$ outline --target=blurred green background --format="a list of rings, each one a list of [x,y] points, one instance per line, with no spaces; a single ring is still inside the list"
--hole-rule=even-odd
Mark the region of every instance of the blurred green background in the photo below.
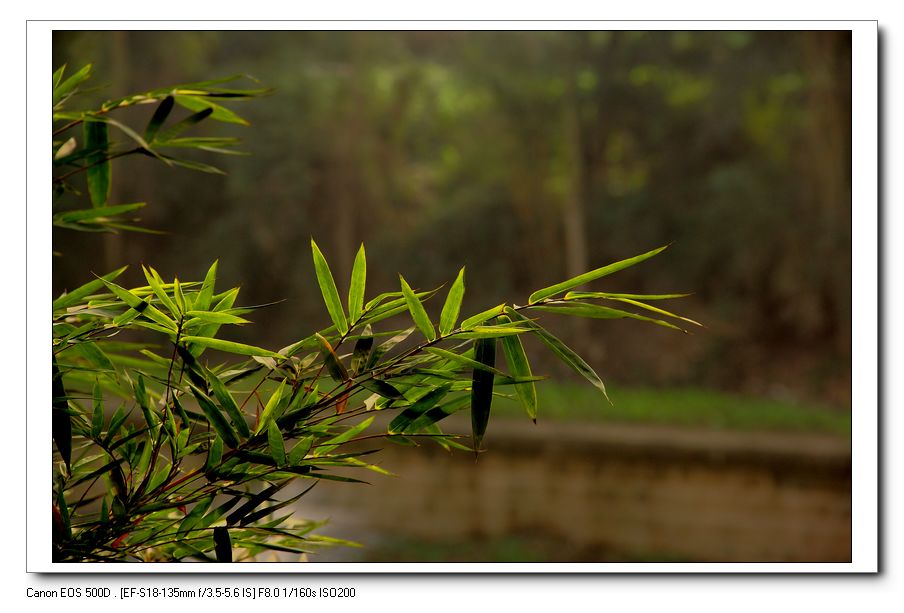
[[[694,292],[671,307],[707,325],[690,336],[633,321],[551,322],[614,388],[615,409],[600,408],[541,350],[534,369],[556,380],[540,386],[552,414],[738,428],[812,429],[846,434],[850,430],[851,366],[851,44],[849,32],[588,32],[181,32],[56,32],[54,37],[54,65],[95,63],[97,101],[164,85],[243,73],[274,89],[272,95],[234,106],[251,127],[217,125],[216,130],[241,136],[248,156],[209,159],[229,174],[203,175],[130,158],[114,162],[114,202],[148,201],[144,223],[167,234],[88,235],[54,229],[54,294],[127,262],[138,285],[141,262],[153,265],[166,277],[199,278],[216,257],[225,283],[242,285],[244,304],[286,300],[255,315],[255,325],[234,331],[234,340],[281,347],[328,323],[309,262],[309,237],[321,244],[338,278],[346,278],[359,241],[367,245],[369,293],[397,289],[397,272],[422,289],[449,282],[462,264],[468,266],[464,314],[505,301],[524,301],[531,291],[588,269],[672,242],[672,247],[657,258],[605,280],[609,291]]]

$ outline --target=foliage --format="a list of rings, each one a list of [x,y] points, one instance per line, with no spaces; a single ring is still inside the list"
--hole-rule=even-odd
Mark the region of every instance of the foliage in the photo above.
[[[413,288],[400,276],[400,289],[367,299],[367,262],[363,244],[353,262],[349,292],[343,301],[326,257],[312,239],[313,268],[332,325],[278,350],[227,340],[220,332],[250,323],[247,317],[262,306],[238,306],[239,289],[218,287],[218,262],[213,263],[202,281],[165,280],[152,266],[141,267],[147,284],[128,288],[117,283],[122,267],[61,295],[53,303],[54,561],[173,561],[187,559],[226,561],[246,559],[266,550],[304,555],[336,540],[312,533],[319,525],[293,517],[291,506],[321,480],[362,482],[347,469],[386,472],[367,460],[379,439],[411,445],[426,439],[451,449],[480,451],[495,396],[516,396],[531,419],[538,415],[536,384],[543,378],[533,374],[519,337],[532,334],[605,395],[605,387],[591,366],[537,321],[545,313],[604,319],[630,318],[675,329],[692,322],[648,302],[679,296],[577,291],[579,287],[657,255],[663,247],[534,292],[525,305],[502,304],[466,318],[459,316],[466,289],[464,268],[446,292]],[[83,178],[92,207],[54,216],[54,223],[70,229],[114,231],[134,228],[123,216],[137,209],[109,203],[112,159],[138,153],[162,162],[207,172],[211,167],[165,153],[174,147],[226,153],[235,140],[181,135],[206,119],[235,123],[243,120],[222,104],[262,94],[264,90],[225,89],[219,80],[161,89],[104,103],[98,109],[74,112],[65,109],[91,73],[88,66],[66,79],[62,68],[54,74],[54,125],[55,193],[79,191],[73,181]],[[111,114],[141,104],[157,104],[142,136]],[[472,439],[443,433],[438,422],[466,409],[472,413]],[[414,325],[404,329],[381,329],[380,323],[406,312]],[[438,322],[431,317],[425,305],[433,297],[444,299]],[[166,126],[176,103],[189,109],[190,116]],[[110,127],[127,138],[125,146],[108,137]],[[81,125],[84,137],[67,136]]]

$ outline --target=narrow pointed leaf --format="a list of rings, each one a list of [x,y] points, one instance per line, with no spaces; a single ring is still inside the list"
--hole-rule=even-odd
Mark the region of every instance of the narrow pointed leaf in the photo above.
[[[215,260],[207,272],[199,294],[192,308],[198,311],[206,311],[210,308],[211,300],[213,294],[217,276],[218,260]]]
[[[503,303],[475,315],[464,320],[461,325],[461,330],[469,330],[503,313],[505,306]]]
[[[357,322],[360,318],[363,311],[363,307],[366,281],[366,257],[363,243],[357,252],[352,271],[348,299],[348,305],[349,319],[353,322]]]
[[[213,373],[209,372],[207,378],[210,384],[212,390],[219,403],[228,415],[241,436],[246,437],[250,436],[250,429],[237,403],[220,378]]]
[[[451,384],[446,384],[428,392],[391,421],[388,428],[388,433],[393,434],[404,433],[412,423],[414,421],[436,406],[449,392],[451,388]]]
[[[449,334],[454,329],[457,322],[465,290],[464,278],[465,268],[462,267],[456,279],[451,286],[441,313],[440,322],[440,333],[444,336]]]
[[[149,143],[153,141],[174,107],[174,100],[172,96],[166,96],[159,104],[153,115],[149,121],[145,130],[144,139]]]
[[[633,294],[602,292],[569,292],[563,297],[567,300],[576,299],[580,300],[601,298],[606,299],[614,299],[651,300],[662,300],[688,297],[692,295],[688,293],[664,294]]]
[[[640,315],[626,311],[593,304],[573,301],[562,302],[540,305],[530,307],[536,310],[573,316],[602,319],[611,319],[628,318],[651,323],[687,333],[684,329],[669,322]]]
[[[503,350],[509,370],[514,377],[533,377],[531,369],[520,338],[516,336],[508,336],[501,339]],[[522,405],[530,418],[536,422],[538,407],[536,387],[533,382],[515,383],[515,390]],[[511,321],[507,316],[503,316],[499,319],[504,323]]]
[[[101,387],[98,381],[96,381],[92,391],[93,399],[93,411],[91,429],[91,433],[92,437],[98,438],[103,431],[104,419],[103,394]]]
[[[154,293],[165,307],[167,308],[174,317],[179,317],[180,313],[174,302],[164,290],[162,281],[157,272],[152,268],[142,266],[142,269],[148,282]]]
[[[348,333],[349,327],[331,271],[325,258],[313,238],[311,244],[316,276],[328,312],[337,329],[343,335]]]
[[[182,340],[188,343],[193,343],[201,346],[234,354],[252,356],[267,356],[281,359],[284,358],[281,354],[262,348],[235,342],[206,337],[192,336],[182,336]]]
[[[572,289],[642,262],[658,254],[669,246],[666,245],[640,255],[607,265],[546,288],[534,292],[529,298],[529,303],[533,304],[542,300]]]
[[[316,334],[321,346],[321,353],[327,369],[335,381],[340,382],[345,382],[350,379],[348,371],[336,354],[332,346],[327,339],[319,334]]]
[[[404,395],[396,388],[392,385],[384,381],[377,379],[369,379],[367,380],[361,381],[361,386],[375,393],[384,398],[391,400],[399,400],[404,399]]]
[[[493,395],[494,374],[483,369],[474,369],[472,375],[471,408],[472,434],[475,453],[479,451],[481,442],[485,434],[489,418]],[[474,355],[475,360],[491,368],[495,368],[496,347],[497,339],[477,339],[475,343]]]
[[[52,437],[68,470],[70,469],[72,446],[72,430],[71,417],[68,411],[68,404],[66,392],[62,381],[62,377],[57,365],[55,357],[53,363],[53,369],[52,390],[53,394],[52,409]]]
[[[223,456],[223,440],[220,436],[216,436],[210,446],[208,453],[208,457],[205,466],[205,471],[210,471],[219,465]]]
[[[415,324],[428,340],[432,342],[436,339],[436,331],[422,304],[404,278],[399,274],[402,291],[413,320]]]
[[[516,321],[522,321],[526,326],[530,327],[539,339],[557,355],[560,359],[577,373],[581,375],[601,391],[606,399],[610,402],[604,383],[591,367],[574,351],[540,325],[530,320],[511,308],[507,308],[506,313]]]
[[[372,369],[386,353],[390,351],[396,346],[408,338],[415,328],[411,327],[390,338],[382,343],[373,350],[364,368],[365,371]]]
[[[469,357],[436,347],[427,347],[424,351],[431,354],[444,358],[468,367],[472,369],[480,369],[499,376],[504,376],[503,372],[495,368],[489,366]]]
[[[142,315],[166,328],[175,332],[178,328],[175,322],[161,311],[155,307],[151,305],[149,301],[143,299],[132,292],[110,281],[101,279],[104,285],[133,310]]]
[[[84,298],[97,292],[100,288],[104,287],[104,281],[111,281],[117,277],[129,267],[124,266],[116,270],[87,283],[72,291],[62,295],[53,302],[52,308],[54,312],[62,310],[75,305]]]
[[[351,370],[354,376],[361,373],[365,364],[368,362],[374,343],[374,339],[372,331],[372,327],[368,324],[361,335],[356,342],[353,352],[351,363]]]
[[[211,425],[217,433],[230,448],[234,448],[238,446],[239,442],[238,436],[220,410],[206,394],[194,385],[190,384],[192,391],[198,402],[201,409]]]
[[[281,402],[286,385],[284,381],[280,381],[268,400],[260,416],[259,422],[254,432],[255,436],[260,433],[269,426],[269,423],[281,417],[275,413]]]
[[[110,190],[111,180],[111,165],[107,158],[109,146],[107,124],[101,121],[85,121],[83,129],[85,147],[96,151],[85,158],[86,169],[85,174],[91,203],[95,207],[102,207],[106,205]]]
[[[214,528],[213,533],[213,538],[215,546],[215,553],[217,562],[222,563],[230,563],[233,561],[232,554],[232,546],[228,528],[223,526]]]
[[[286,453],[284,439],[275,420],[271,420],[268,426],[268,442],[271,455],[278,466],[281,467],[286,465]]]

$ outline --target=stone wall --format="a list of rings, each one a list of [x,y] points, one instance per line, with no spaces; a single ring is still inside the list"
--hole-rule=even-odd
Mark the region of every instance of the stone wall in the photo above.
[[[512,535],[528,535],[558,542],[568,551],[579,552],[575,561],[645,560],[751,562],[851,560],[851,458],[849,441],[826,436],[710,431],[618,425],[534,424],[493,420],[479,461],[465,451],[450,453],[429,442],[415,448],[385,444],[373,461],[399,476],[369,475],[372,486],[324,482],[301,501],[299,511],[304,517],[331,517],[326,533],[360,540],[371,546],[401,538],[432,542],[496,539]],[[360,550],[339,550],[318,556],[318,561],[362,559]],[[446,429],[453,432],[468,432],[466,422]]]

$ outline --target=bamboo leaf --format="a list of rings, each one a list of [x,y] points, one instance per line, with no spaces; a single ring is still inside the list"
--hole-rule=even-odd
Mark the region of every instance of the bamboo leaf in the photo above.
[[[249,320],[228,313],[208,311],[199,311],[194,309],[185,313],[187,317],[192,317],[185,323],[185,327],[197,324],[226,324],[241,325],[251,323]]]
[[[98,438],[103,431],[104,419],[103,394],[100,383],[96,380],[92,390],[93,402],[93,410],[91,430],[91,437]]]
[[[79,85],[91,77],[92,64],[87,64],[71,76],[62,81],[62,77],[65,66],[58,69],[54,76],[54,87],[52,93],[52,105],[55,109],[61,102],[75,91]]]
[[[208,381],[215,396],[222,407],[229,416],[241,436],[246,437],[250,436],[250,429],[247,424],[241,411],[235,400],[222,381],[216,374],[208,371],[207,376]]]
[[[449,392],[451,388],[451,384],[445,384],[445,385],[432,389],[412,404],[390,422],[387,430],[389,434],[399,434],[405,432],[414,421],[436,406]]]
[[[153,142],[161,127],[168,117],[174,107],[174,100],[173,96],[166,96],[159,104],[153,115],[149,121],[145,130],[144,139],[149,143]]]
[[[517,378],[533,376],[524,348],[519,337],[515,336],[508,336],[501,339],[505,357],[511,374]],[[523,407],[531,419],[536,422],[538,407],[536,387],[533,382],[515,383],[515,390]],[[511,321],[507,316],[501,316],[500,321],[504,323]]]
[[[53,395],[52,408],[52,437],[69,472],[70,468],[72,447],[72,428],[71,417],[68,410],[68,403],[66,391],[63,385],[62,377],[57,365],[55,357],[53,363],[52,391]]]
[[[209,448],[207,460],[205,464],[205,471],[210,471],[216,468],[221,462],[223,455],[223,439],[219,436],[215,436]]]
[[[360,319],[363,309],[366,280],[366,259],[364,245],[361,244],[355,259],[352,271],[348,299],[348,306],[349,318],[352,322],[356,322]]]
[[[217,563],[230,563],[233,561],[232,554],[232,546],[228,527],[221,527],[213,528],[213,538],[215,546],[215,552]]]
[[[650,305],[632,297],[630,297],[635,295],[618,295],[599,292],[586,293],[584,292],[570,292],[564,296],[565,301],[595,298],[614,301],[632,305],[658,314],[670,317],[698,326],[703,327],[702,324],[696,321],[673,313],[661,308]],[[655,296],[647,299],[662,299],[661,296],[666,296],[670,298],[687,296],[685,294],[676,294],[672,295],[665,295]]]
[[[666,245],[640,255],[607,265],[546,288],[534,292],[529,298],[529,304],[533,304],[542,300],[572,289],[637,264],[654,256],[666,249],[670,245]]]
[[[471,368],[484,370],[495,375],[504,376],[503,372],[495,368],[489,366],[469,357],[436,347],[427,347],[425,352],[450,360]]]
[[[270,420],[267,431],[268,437],[268,442],[271,455],[279,468],[286,465],[287,461],[285,446],[282,434],[275,420]]]
[[[351,363],[351,370],[354,376],[361,373],[365,364],[368,362],[374,343],[374,339],[371,325],[368,324],[361,335],[356,342],[354,348]]]
[[[142,269],[147,280],[154,293],[163,304],[170,312],[174,317],[179,317],[180,313],[174,302],[164,290],[162,280],[156,270],[142,265]]]
[[[580,317],[606,319],[630,318],[651,323],[686,333],[687,331],[667,321],[652,318],[621,310],[588,303],[569,301],[532,306],[530,308],[541,311]]]
[[[130,291],[110,281],[101,279],[105,286],[133,310],[149,319],[174,332],[178,330],[177,324],[169,317],[145,300]]]
[[[483,323],[492,318],[502,314],[506,304],[500,304],[475,315],[464,320],[461,325],[461,330],[468,330]]]
[[[85,174],[91,203],[95,207],[102,207],[106,205],[110,190],[111,180],[111,165],[107,158],[109,145],[107,123],[100,121],[85,121],[83,128],[85,147],[96,151],[85,158],[86,169]]]
[[[333,448],[349,441],[359,434],[366,430],[374,421],[374,417],[370,417],[350,428],[341,434],[324,442],[318,446],[316,455],[323,455],[329,452]]]
[[[436,331],[422,304],[406,281],[402,275],[399,275],[403,294],[407,305],[415,324],[418,328],[431,343],[436,339]]]
[[[212,297],[216,280],[218,264],[218,260],[215,260],[209,268],[206,274],[205,279],[193,307],[196,311],[207,311],[210,307]]]
[[[399,400],[404,399],[404,395],[396,388],[392,385],[382,380],[376,379],[367,379],[360,382],[361,386],[375,393],[384,398],[391,400]]]
[[[326,338],[317,333],[315,335],[319,340],[321,347],[321,352],[327,369],[332,377],[338,382],[347,382],[350,378],[349,374],[344,365],[336,354],[332,346]]]
[[[124,266],[85,284],[74,290],[63,294],[53,302],[52,308],[54,312],[60,311],[77,304],[84,298],[97,292],[100,288],[104,287],[104,281],[111,281],[116,278],[129,267]]]
[[[505,311],[514,320],[523,322],[526,326],[530,327],[539,339],[548,347],[565,363],[577,373],[586,379],[601,391],[606,399],[610,402],[604,383],[591,367],[574,351],[540,325],[528,319],[510,307]]]
[[[244,125],[249,125],[249,123],[231,110],[223,106],[214,103],[208,100],[207,97],[202,97],[190,95],[175,95],[175,102],[191,111],[199,112],[208,108],[212,109],[210,116],[211,119],[223,122]]]
[[[211,425],[217,433],[230,448],[236,448],[239,444],[238,436],[220,410],[205,393],[192,383],[188,383],[192,391],[198,402],[201,409]]]
[[[440,331],[441,335],[446,336],[454,329],[457,322],[465,290],[464,279],[465,268],[462,267],[456,279],[451,286],[441,313],[440,322]]]
[[[655,300],[660,300],[682,298],[693,295],[688,293],[664,294],[633,294],[602,292],[569,292],[563,297],[567,300],[576,299],[580,300],[585,299],[594,299],[598,298],[609,299]]]
[[[364,368],[365,371],[371,370],[387,352],[392,350],[396,346],[408,338],[415,328],[411,327],[395,335],[375,348],[372,352]]]
[[[285,381],[280,381],[268,400],[260,416],[259,422],[254,432],[255,436],[260,433],[269,426],[270,421],[278,419],[279,415],[276,415],[276,410],[280,403],[285,387]]]
[[[329,314],[338,331],[343,335],[347,334],[349,329],[348,322],[346,318],[332,274],[325,258],[313,238],[311,244],[316,276]]]
[[[493,395],[494,374],[484,369],[474,369],[472,376],[471,407],[472,433],[475,455],[479,452],[481,442],[485,434],[489,418]],[[491,368],[495,368],[496,346],[496,339],[484,339],[476,339],[474,352],[475,360]]]
[[[252,356],[267,356],[281,359],[285,357],[280,354],[266,349],[240,343],[207,337],[193,336],[188,335],[181,338],[187,343],[193,343],[201,346],[234,354]]]

